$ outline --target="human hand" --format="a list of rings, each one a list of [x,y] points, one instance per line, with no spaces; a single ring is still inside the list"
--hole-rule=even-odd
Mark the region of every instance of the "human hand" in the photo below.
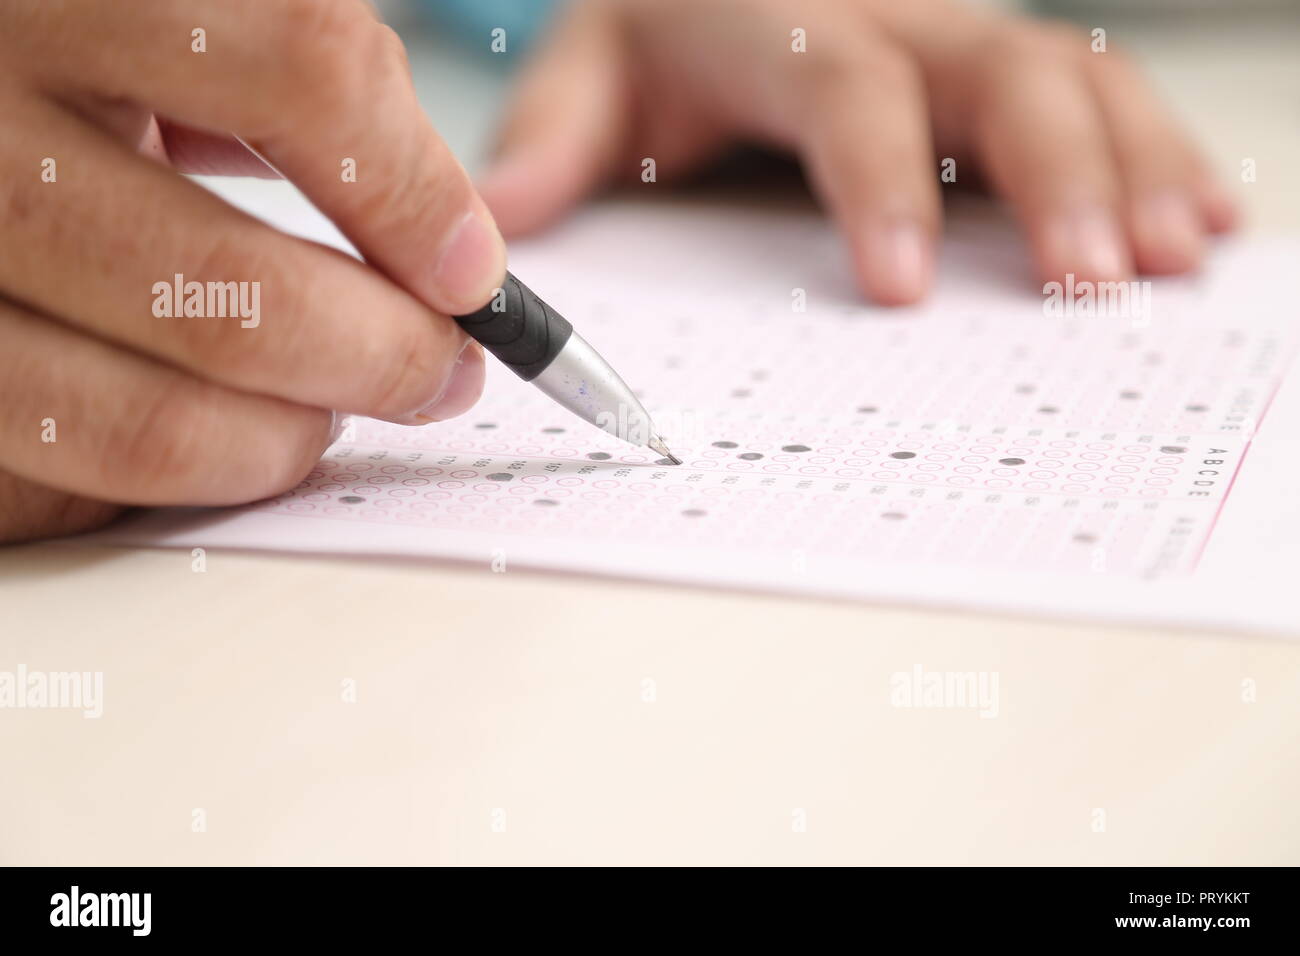
[[[264,498],[296,485],[332,440],[339,410],[411,424],[452,417],[471,407],[483,387],[483,352],[447,317],[480,308],[505,275],[505,246],[485,206],[416,103],[400,41],[361,0],[138,0],[132,2],[12,0],[0,6],[0,209],[6,214],[0,248],[0,542],[71,532],[104,522],[123,504],[221,505]],[[365,262],[279,232],[234,209],[175,171],[270,174],[231,134],[251,142],[337,224],[366,258]],[[167,316],[173,296],[158,292],[178,275],[188,282],[237,284],[246,313],[225,317]],[[355,182],[342,175],[348,160],[355,162]]]
[[[860,285],[871,299],[888,304],[913,303],[929,287],[941,212],[940,157],[953,157],[963,182],[970,168],[1011,205],[1027,236],[1041,279],[1124,280],[1134,273],[1176,273],[1196,268],[1208,235],[1232,227],[1235,210],[1175,121],[1122,52],[1094,52],[1083,31],[989,12],[946,0],[807,0],[796,5],[784,0],[577,0],[524,72],[502,131],[498,158],[479,186],[507,236],[541,228],[608,181],[639,176],[643,157],[653,158],[660,178],[691,172],[739,141],[778,146],[798,155],[815,190],[844,233]],[[793,50],[793,29],[805,30],[806,53]]]

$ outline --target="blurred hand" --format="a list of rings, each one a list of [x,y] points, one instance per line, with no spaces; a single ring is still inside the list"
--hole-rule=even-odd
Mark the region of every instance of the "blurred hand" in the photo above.
[[[104,522],[120,504],[228,504],[268,497],[297,484],[331,442],[337,409],[409,424],[445,419],[472,406],[483,386],[483,354],[448,317],[485,304],[505,273],[504,244],[484,204],[417,104],[399,39],[376,21],[366,0],[145,0],[113,4],[97,0],[10,0],[0,5],[0,208],[5,214],[0,251],[0,542],[70,532]],[[231,134],[243,136],[301,188],[361,250],[369,264],[278,232],[237,211],[155,158],[187,171],[270,174]],[[188,282],[259,283],[259,319],[158,316],[155,285],[179,274]],[[355,161],[355,182],[342,174],[347,160]]]
[[[979,178],[1010,203],[1026,233],[1043,281],[1074,273],[1077,280],[1122,280],[1134,273],[1178,273],[1197,267],[1208,235],[1232,227],[1235,211],[1182,131],[1120,51],[1092,52],[1090,36],[1074,29],[1001,15],[942,0],[576,0],[524,74],[501,135],[498,159],[479,186],[506,235],[541,228],[610,180],[639,177],[643,156],[655,159],[659,178],[693,171],[739,141],[774,145],[799,155],[814,188],[846,237],[861,286],[870,298],[885,304],[913,303],[928,289],[941,213],[940,158],[954,158],[959,182]],[[793,50],[795,28],[805,31],[806,53]]]

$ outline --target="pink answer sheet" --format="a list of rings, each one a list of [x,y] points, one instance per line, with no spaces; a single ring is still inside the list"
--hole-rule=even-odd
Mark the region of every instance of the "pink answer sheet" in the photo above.
[[[1300,242],[1273,240],[1225,245],[1202,275],[1109,291],[1102,316],[1080,289],[1038,291],[1022,244],[1007,223],[979,208],[959,210],[949,223],[934,294],[923,306],[899,311],[870,307],[856,294],[841,241],[815,210],[673,200],[595,206],[547,236],[511,246],[511,269],[568,318],[637,391],[683,465],[675,468],[576,419],[503,369],[492,366],[485,398],[463,418],[419,429],[351,418],[341,439],[297,489],[243,508],[140,512],[95,538],[138,545],[404,555],[685,583],[1012,612],[1300,633],[1294,578],[1299,556],[1300,390],[1286,375],[1300,334],[1292,283]],[[345,246],[331,226],[284,184],[224,184],[217,190],[288,231]]]

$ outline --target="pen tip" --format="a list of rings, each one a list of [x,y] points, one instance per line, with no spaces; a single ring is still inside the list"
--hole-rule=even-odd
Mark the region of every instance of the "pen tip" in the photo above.
[[[682,461],[671,452],[662,438],[656,435],[651,438],[647,443],[649,447],[663,456],[673,465],[681,465]]]

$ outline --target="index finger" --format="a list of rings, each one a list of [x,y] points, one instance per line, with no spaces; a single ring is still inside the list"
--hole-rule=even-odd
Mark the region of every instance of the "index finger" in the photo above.
[[[93,0],[74,0],[57,6],[26,0],[15,12],[31,42],[20,54],[23,65],[55,91],[125,99],[143,104],[170,119],[202,129],[235,132],[257,148],[331,218],[368,261],[429,305],[446,314],[466,314],[487,303],[505,275],[505,243],[462,167],[431,126],[416,98],[400,40],[359,0],[223,0],[181,5],[167,0],[134,0],[127,16],[119,6]]]

